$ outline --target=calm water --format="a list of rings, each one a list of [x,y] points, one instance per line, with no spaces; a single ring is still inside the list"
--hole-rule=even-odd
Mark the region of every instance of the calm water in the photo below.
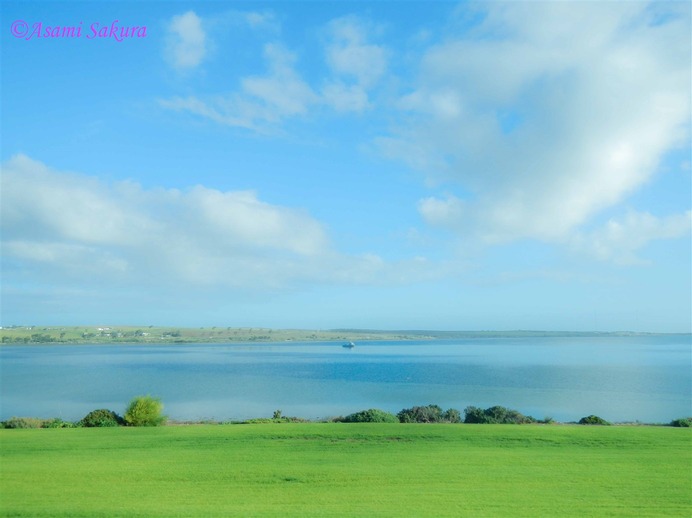
[[[406,407],[433,403],[462,410],[467,406],[506,406],[538,418],[550,416],[559,421],[572,421],[593,413],[613,421],[667,422],[675,418],[692,415],[692,353],[690,336],[489,339],[389,342],[360,342],[352,351],[333,343],[217,344],[158,346],[127,345],[109,346],[0,346],[0,419],[17,416],[59,417],[74,421],[95,408],[108,408],[122,413],[127,402],[135,395],[150,394],[161,397],[170,418],[181,420],[214,419],[218,420],[268,417],[278,408],[285,414],[309,418],[323,418],[375,407],[396,413]]]

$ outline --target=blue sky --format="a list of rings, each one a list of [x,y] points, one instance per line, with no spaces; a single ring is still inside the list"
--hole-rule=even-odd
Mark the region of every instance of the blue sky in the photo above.
[[[152,324],[186,326],[257,326],[303,328],[620,330],[682,332],[692,331],[690,116],[691,15],[689,2],[281,2],[3,2],[1,23],[2,225],[2,325]]]

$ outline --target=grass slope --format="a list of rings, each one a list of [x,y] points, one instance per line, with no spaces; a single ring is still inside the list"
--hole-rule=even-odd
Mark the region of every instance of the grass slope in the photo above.
[[[599,427],[559,426],[350,424],[314,424],[203,426],[147,428],[24,430],[0,430],[1,516],[369,516],[687,516],[691,514],[692,455],[690,430],[660,427]]]

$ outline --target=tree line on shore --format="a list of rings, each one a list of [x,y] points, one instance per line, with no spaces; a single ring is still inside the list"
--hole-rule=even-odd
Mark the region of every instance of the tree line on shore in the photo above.
[[[330,418],[328,422],[349,423],[454,423],[477,424],[551,424],[556,421],[549,417],[539,420],[503,406],[495,406],[483,409],[471,405],[465,409],[463,419],[460,411],[453,408],[443,410],[439,405],[431,404],[403,409],[396,414],[374,408],[360,411],[344,416]],[[59,418],[43,419],[28,417],[13,417],[9,420],[0,422],[0,428],[58,428],[136,426],[161,426],[169,420],[163,413],[163,405],[160,399],[148,395],[134,397],[129,403],[123,417],[109,409],[99,409],[89,412],[84,418],[75,422],[65,421]],[[233,424],[311,422],[303,418],[283,416],[281,410],[276,410],[271,418],[258,418],[235,422]],[[590,415],[580,419],[577,424],[586,425],[611,425],[607,420],[595,415]],[[668,425],[676,427],[692,427],[692,417],[674,419]]]

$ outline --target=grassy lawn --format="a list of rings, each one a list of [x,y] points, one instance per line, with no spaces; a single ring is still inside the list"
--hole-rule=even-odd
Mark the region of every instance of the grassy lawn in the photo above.
[[[210,425],[146,428],[0,430],[0,515],[5,516],[383,516],[691,516],[692,512],[692,430],[662,427],[614,427],[479,425],[314,424]]]

